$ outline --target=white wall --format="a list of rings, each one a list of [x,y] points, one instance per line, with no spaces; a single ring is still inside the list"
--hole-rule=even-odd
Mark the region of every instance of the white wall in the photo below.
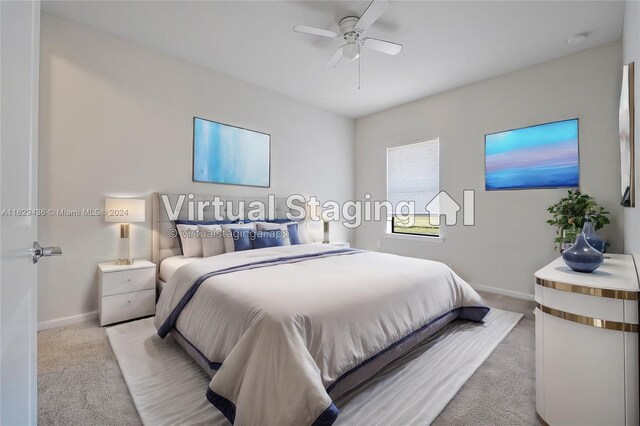
[[[640,254],[640,204],[637,199],[640,194],[637,189],[640,182],[640,65],[640,2],[636,1],[627,1],[625,5],[623,39],[623,64],[635,62],[635,168],[636,208],[624,208],[624,249],[625,253],[630,253],[635,255],[637,261]]]
[[[468,282],[523,293],[533,294],[533,273],[558,255],[554,250],[554,231],[546,222],[548,215],[546,208],[567,192],[563,189],[486,192],[484,188],[484,134],[546,122],[578,117],[580,121],[580,176],[582,189],[592,195],[612,212],[610,225],[601,233],[612,243],[611,252],[620,252],[623,246],[622,217],[619,190],[620,168],[617,118],[622,58],[620,41],[548,62],[394,108],[356,121],[356,194],[361,197],[368,192],[376,199],[384,199],[386,192],[385,171],[386,147],[440,137],[441,175],[441,188],[461,201],[463,189],[476,190],[476,225],[471,227],[444,227],[445,242],[440,244],[421,241],[384,238],[385,222],[370,222],[356,230],[356,246],[375,250],[379,240],[383,251],[443,261],[450,265]]]
[[[259,87],[162,54],[130,42],[48,14],[43,14],[42,24],[40,110],[39,208],[103,208],[105,196],[148,196],[152,191],[183,192],[243,196],[285,195],[296,193],[343,201],[354,195],[354,121]],[[41,322],[94,312],[97,305],[97,263],[117,258],[117,224],[105,224],[103,217],[42,217],[39,222],[39,242],[63,246],[64,256],[39,263],[38,315]],[[271,189],[192,183],[192,116],[198,116],[265,132],[272,135]],[[132,224],[132,256],[142,258],[151,258],[151,204],[147,201],[147,224]],[[334,225],[332,238],[346,240],[351,235]]]

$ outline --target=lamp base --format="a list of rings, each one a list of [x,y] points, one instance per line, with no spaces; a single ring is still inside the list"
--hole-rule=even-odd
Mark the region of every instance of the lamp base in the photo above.
[[[329,237],[329,221],[325,220],[323,220],[323,243],[327,244],[330,242]]]
[[[121,224],[120,227],[119,250],[118,257],[116,261],[116,265],[132,265],[133,261],[130,257],[130,228],[129,224]]]

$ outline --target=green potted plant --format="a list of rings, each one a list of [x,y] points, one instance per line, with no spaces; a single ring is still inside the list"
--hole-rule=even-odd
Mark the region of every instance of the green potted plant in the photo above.
[[[557,249],[562,251],[567,244],[573,244],[577,235],[581,232],[586,218],[588,216],[593,223],[596,230],[600,229],[605,225],[609,223],[608,212],[603,207],[598,205],[595,199],[587,194],[583,193],[578,189],[573,190],[569,190],[567,196],[562,198],[556,203],[548,207],[548,211],[553,217],[547,221],[548,224],[556,227],[556,236],[555,241]]]

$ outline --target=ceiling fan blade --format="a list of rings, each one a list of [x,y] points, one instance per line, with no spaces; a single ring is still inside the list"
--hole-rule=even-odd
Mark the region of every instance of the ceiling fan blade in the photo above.
[[[397,43],[371,38],[366,37],[361,40],[362,46],[384,53],[391,55],[396,55],[400,52],[403,46]]]
[[[390,5],[389,0],[373,0],[367,8],[356,24],[355,29],[356,31],[361,33],[365,31],[387,10]]]
[[[325,37],[334,38],[339,37],[339,34],[333,31],[324,29],[301,25],[297,25],[292,29],[296,32],[301,33],[321,36]]]
[[[327,62],[325,65],[325,68],[334,68],[341,59],[342,59],[343,55],[343,47],[345,46],[341,46],[341,47],[337,49],[335,53],[332,56]]]

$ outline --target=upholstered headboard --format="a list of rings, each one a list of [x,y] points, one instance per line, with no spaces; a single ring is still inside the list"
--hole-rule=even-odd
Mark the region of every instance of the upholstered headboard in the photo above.
[[[171,209],[176,208],[177,202],[181,195],[186,197],[178,214],[178,219],[184,220],[189,219],[189,205],[194,206],[196,216],[197,212],[197,201],[214,201],[215,195],[178,194],[160,193],[152,193],[152,258],[158,269],[163,259],[182,254],[174,223],[168,215],[161,197],[165,195]],[[238,215],[238,203],[243,200],[246,204],[252,201],[261,201],[266,205],[269,197],[242,197],[218,196],[224,205],[220,212],[224,219],[229,218],[225,207],[229,202],[233,203],[233,214]],[[286,206],[286,198],[275,198],[275,218],[285,218],[287,213],[290,209]],[[216,220],[213,216],[214,207],[204,207],[203,214],[203,220]],[[251,207],[245,207],[246,211]]]

